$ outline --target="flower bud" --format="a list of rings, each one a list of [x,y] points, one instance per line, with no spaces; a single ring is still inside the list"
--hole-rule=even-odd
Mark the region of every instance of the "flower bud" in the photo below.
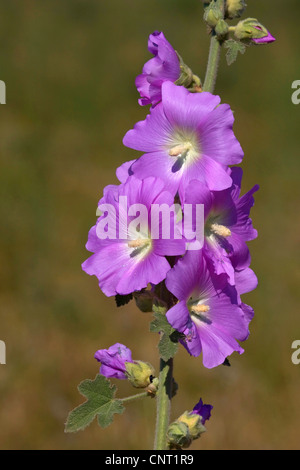
[[[155,377],[147,388],[148,394],[152,396],[152,397],[156,396],[158,390],[159,384],[159,379],[156,377]]]
[[[221,19],[217,24],[215,28],[215,31],[218,37],[223,37],[228,33],[229,27],[225,20]]]
[[[201,398],[191,412],[186,411],[175,421],[169,426],[167,434],[168,444],[171,449],[188,448],[192,441],[200,437],[206,430],[204,425],[206,421],[210,419],[212,406],[207,404],[204,404]]]
[[[189,428],[184,422],[179,422],[178,420],[172,423],[171,423],[168,429],[167,433],[167,437],[168,445],[170,449],[176,449],[187,448],[191,445],[192,439],[190,435]]]
[[[223,14],[221,9],[216,6],[215,2],[211,2],[211,4],[205,9],[204,16],[204,20],[211,28],[215,28],[215,27],[219,21],[223,18]]]
[[[185,423],[189,429],[189,433],[192,439],[193,440],[199,438],[201,434],[205,432],[207,430],[206,429],[202,423],[201,416],[198,414],[186,411],[186,412],[181,415],[178,419],[177,421],[181,423]]]
[[[246,8],[246,4],[244,0],[226,0],[226,17],[230,18],[231,19],[240,17]]]
[[[130,383],[136,388],[144,388],[150,385],[151,381],[152,382],[155,371],[151,364],[140,361],[135,361],[133,362],[129,362],[125,363],[126,375]]]
[[[132,354],[129,348],[122,344],[117,343],[106,349],[102,349],[97,351],[94,356],[97,361],[101,363],[100,374],[108,378],[126,379],[126,373],[125,364],[129,364],[132,360]]]
[[[272,42],[276,40],[265,27],[260,23],[259,23],[257,19],[251,18],[247,18],[246,20],[240,21],[237,25],[235,29],[235,37],[240,40],[245,41],[252,42],[258,44],[262,44]]]

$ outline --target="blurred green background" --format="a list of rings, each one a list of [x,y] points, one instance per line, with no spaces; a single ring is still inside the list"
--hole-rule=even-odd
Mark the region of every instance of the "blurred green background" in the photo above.
[[[88,256],[85,247],[88,231],[95,221],[96,206],[105,185],[116,182],[115,169],[123,162],[135,157],[136,153],[122,146],[123,135],[138,120],[144,119],[147,109],[138,106],[134,79],[150,56],[147,50],[148,34],[161,29],[197,75],[204,77],[209,41],[202,19],[202,2],[198,0],[25,0],[0,1],[0,77],[7,85],[7,104],[0,107],[0,205],[1,209],[0,294],[0,339],[7,343],[7,365],[0,365],[0,449],[152,449],[155,420],[155,400],[128,405],[125,415],[117,416],[111,428],[103,431],[94,423],[83,432],[72,435],[63,433],[67,413],[82,401],[76,387],[84,378],[94,378],[99,368],[93,353],[118,341],[132,348],[134,358],[149,361],[158,366],[157,337],[148,332],[150,316],[139,312],[133,303],[117,310],[113,298],[106,298],[99,290],[97,280],[81,272],[81,264]],[[235,111],[235,132],[245,150],[243,192],[258,182],[260,186],[252,216],[260,237],[251,243],[252,266],[259,278],[259,288],[244,298],[256,311],[244,354],[231,356],[232,368],[203,369],[201,358],[190,358],[182,348],[175,359],[175,377],[181,388],[173,401],[172,418],[192,408],[200,396],[214,407],[207,434],[193,444],[192,449],[299,449],[300,397],[300,367],[291,363],[291,343],[300,336],[299,283],[299,200],[299,125],[300,107],[291,103],[292,81],[300,79],[299,56],[299,1],[248,0],[248,16],[256,17],[270,29],[278,40],[270,46],[252,47],[230,68],[222,58],[216,91]],[[132,393],[129,383],[120,382],[120,397]]]

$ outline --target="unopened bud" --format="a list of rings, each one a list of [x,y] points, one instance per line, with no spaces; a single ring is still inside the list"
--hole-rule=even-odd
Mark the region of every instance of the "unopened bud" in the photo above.
[[[140,361],[136,361],[132,362],[126,362],[125,365],[126,371],[126,375],[130,383],[136,388],[144,388],[150,385],[152,381],[155,374],[155,370],[151,364]]]
[[[276,40],[263,25],[259,23],[257,19],[251,18],[247,18],[247,19],[239,22],[235,28],[235,34],[234,32],[236,38],[242,41],[252,42],[258,44],[262,44],[272,42]]]
[[[225,20],[221,19],[217,24],[215,28],[215,31],[218,37],[224,37],[228,33],[229,27]]]
[[[223,13],[219,5],[214,2],[211,2],[207,7],[205,10],[204,15],[204,20],[207,24],[209,26],[212,28],[216,28],[215,27],[219,21],[223,18]]]
[[[152,396],[153,397],[155,397],[157,393],[159,385],[159,380],[156,376],[147,388],[148,394]]]
[[[226,17],[230,18],[231,19],[240,17],[246,8],[246,4],[244,0],[226,0]]]
[[[205,432],[206,430],[205,426],[202,424],[201,420],[201,416],[195,413],[187,412],[187,411],[181,415],[178,419],[177,421],[183,423],[184,423],[188,426],[190,435],[193,440],[199,438],[201,434]]]
[[[178,79],[176,80],[175,84],[179,86],[183,86],[190,90],[194,90],[196,86],[197,87],[201,87],[201,81],[199,77],[194,74],[193,73],[189,66],[185,63],[180,55],[176,52],[178,58],[180,63],[180,75]]]
[[[168,429],[167,433],[167,437],[168,445],[170,449],[177,449],[188,448],[192,442],[192,438],[189,431],[189,427],[183,422],[179,422],[178,420],[172,423],[171,423]]]

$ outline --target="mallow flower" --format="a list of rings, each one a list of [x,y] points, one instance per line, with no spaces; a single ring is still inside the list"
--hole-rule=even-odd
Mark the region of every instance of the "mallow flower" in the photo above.
[[[251,208],[254,203],[253,195],[259,188],[258,184],[240,198],[241,185],[243,170],[237,166],[229,170],[232,181],[232,186],[222,191],[210,191],[206,185],[192,181],[187,188],[185,199],[185,203],[194,204],[204,204],[204,251],[206,256],[210,258],[214,266],[216,274],[226,273],[230,284],[235,285],[235,269],[240,271],[250,265],[250,253],[246,242],[252,240],[257,237],[257,232],[252,225],[252,221],[249,216]]]
[[[274,42],[276,40],[264,25],[261,24],[257,19],[253,18],[248,18],[241,21],[236,25],[234,33],[235,37],[240,40],[248,43],[261,44],[266,44]]]
[[[127,379],[136,388],[144,388],[150,385],[154,377],[155,371],[151,364],[140,361],[133,361],[131,350],[121,343],[117,343],[106,349],[98,350],[94,356],[97,361],[101,363],[100,374],[108,378]]]
[[[243,310],[238,304],[237,295],[232,285],[228,290],[226,276],[222,275],[217,276],[212,270],[208,260],[204,257],[203,251],[188,251],[184,257],[178,261],[174,268],[167,274],[166,285],[169,291],[178,299],[178,303],[171,307],[166,314],[167,320],[173,327],[184,335],[183,344],[191,355],[196,356],[203,355],[203,365],[208,368],[212,368],[222,364],[229,355],[236,351],[242,354],[243,350],[236,340],[243,341],[248,337],[248,323],[245,319]]]
[[[126,363],[133,363],[131,350],[124,345],[120,343],[116,343],[107,349],[102,349],[97,351],[94,356],[97,361],[101,362],[100,373],[101,374],[108,378],[126,379],[127,377],[125,373],[126,371]]]
[[[201,423],[204,425],[206,421],[210,419],[211,415],[211,411],[213,408],[213,406],[208,404],[203,404],[203,402],[201,398],[200,398],[199,402],[195,405],[191,413],[192,414],[196,414],[200,416],[201,418]]]
[[[212,406],[204,404],[201,398],[192,411],[186,411],[182,414],[181,414],[177,420],[171,423],[168,429],[167,434],[168,445],[170,449],[188,448],[194,439],[198,439],[206,429],[204,426],[206,420],[210,419]]]
[[[148,49],[154,56],[144,65],[142,74],[136,77],[136,86],[141,96],[138,103],[143,106],[149,104],[154,105],[161,101],[161,89],[163,81],[170,81],[175,82],[180,76],[180,61],[175,51],[162,32],[155,31],[154,33],[150,34],[148,42]]]
[[[90,275],[95,275],[98,279],[100,287],[106,296],[112,296],[117,294],[124,295],[146,288],[149,283],[156,285],[165,279],[166,275],[171,267],[165,256],[175,256],[185,254],[185,241],[181,235],[180,229],[174,221],[175,214],[170,213],[170,233],[163,235],[162,220],[158,212],[153,216],[152,206],[159,207],[162,203],[172,207],[174,200],[173,195],[166,191],[163,181],[157,178],[149,177],[142,181],[131,175],[122,185],[110,187],[106,192],[98,208],[104,213],[99,217],[95,226],[90,230],[86,246],[87,250],[95,253],[82,264],[82,269]]]
[[[174,195],[179,190],[181,199],[190,181],[195,180],[206,183],[210,190],[222,190],[232,185],[231,177],[226,170],[228,165],[240,163],[243,157],[243,151],[232,130],[234,119],[230,106],[226,104],[220,104],[220,97],[207,92],[197,93],[192,93],[182,86],[178,86],[170,82],[165,82],[162,86],[162,101],[155,108],[151,108],[150,113],[145,120],[137,123],[132,130],[128,131],[123,140],[124,145],[146,153],[130,166],[132,173],[141,179],[151,176],[159,177],[163,179],[168,190]]]
[[[257,278],[253,270],[248,267],[240,271],[236,270],[235,273],[235,290],[236,288],[238,302],[243,311],[245,320],[248,326],[252,320],[254,316],[254,311],[252,307],[244,303],[241,299],[241,295],[248,293],[257,288],[258,282]]]
[[[253,38],[252,41],[256,44],[266,44],[274,42],[276,39],[267,29],[267,33],[265,36],[258,38]],[[259,30],[261,29],[257,26],[256,29]]]

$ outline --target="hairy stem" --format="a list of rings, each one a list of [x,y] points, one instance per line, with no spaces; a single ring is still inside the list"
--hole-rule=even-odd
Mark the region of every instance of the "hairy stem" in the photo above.
[[[222,45],[222,41],[216,35],[215,31],[212,31],[212,35],[211,37],[209,55],[205,78],[203,87],[203,91],[213,93],[215,87],[218,70],[220,59],[220,54]],[[225,0],[220,2],[220,7],[223,13],[223,18],[225,13]]]
[[[139,393],[131,396],[119,399],[121,401],[124,403],[127,403],[131,401],[135,401],[135,400],[143,398],[149,396],[149,394],[146,390],[146,392]]]
[[[203,91],[213,93],[215,87],[218,69],[220,58],[221,44],[216,35],[213,32],[212,35],[210,45],[209,57],[207,67],[205,79],[203,87]]]
[[[170,413],[172,393],[173,364],[173,359],[170,359],[166,362],[161,359],[160,362],[160,367],[159,384],[157,396],[157,411],[156,428],[154,450],[166,450],[167,446],[167,441],[166,436],[169,424]]]

